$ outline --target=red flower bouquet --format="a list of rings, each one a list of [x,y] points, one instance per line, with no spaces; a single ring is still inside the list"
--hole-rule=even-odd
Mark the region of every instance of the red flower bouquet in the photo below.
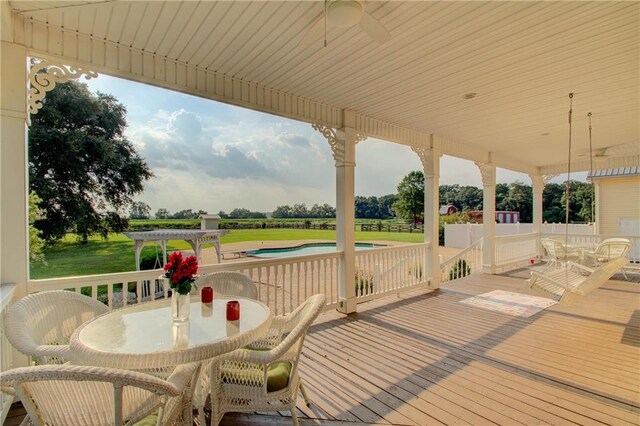
[[[194,256],[189,256],[184,259],[181,252],[173,252],[169,257],[168,262],[164,265],[165,276],[169,281],[170,287],[179,294],[186,295],[190,293],[192,286],[195,286],[195,275],[197,274],[198,266],[197,258]]]

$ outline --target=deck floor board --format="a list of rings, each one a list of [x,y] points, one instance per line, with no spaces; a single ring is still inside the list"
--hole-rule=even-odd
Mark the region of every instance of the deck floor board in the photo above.
[[[311,328],[301,355],[300,371],[312,404],[306,407],[302,398],[298,398],[298,411],[302,425],[375,424],[416,425],[458,424],[463,425],[517,424],[584,425],[640,425],[640,284],[614,280],[568,307],[555,305],[529,318],[519,318],[460,303],[465,298],[495,290],[522,292],[527,270],[517,270],[499,275],[474,275],[446,284],[439,291],[417,290],[358,305],[358,313],[346,316],[334,311],[323,313]],[[221,424],[275,425],[291,423],[290,413],[228,414]],[[17,411],[11,421],[19,418]]]

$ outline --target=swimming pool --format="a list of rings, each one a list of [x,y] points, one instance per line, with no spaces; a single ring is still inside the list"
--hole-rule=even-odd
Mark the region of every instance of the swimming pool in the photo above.
[[[293,247],[281,248],[268,248],[246,251],[245,254],[249,256],[264,258],[282,258],[305,255],[330,253],[336,251],[336,243],[311,243]],[[374,244],[366,243],[356,243],[356,250],[370,249],[376,247]]]

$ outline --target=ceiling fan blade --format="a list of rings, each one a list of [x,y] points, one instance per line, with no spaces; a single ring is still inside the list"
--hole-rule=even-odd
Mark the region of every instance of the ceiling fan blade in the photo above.
[[[376,19],[371,15],[367,13],[364,13],[361,18],[359,24],[361,29],[372,38],[372,39],[380,44],[387,42],[391,39],[391,35],[387,29]]]
[[[310,27],[305,34],[298,44],[300,46],[309,46],[316,40],[323,36],[325,27],[324,22],[324,14],[322,14]]]

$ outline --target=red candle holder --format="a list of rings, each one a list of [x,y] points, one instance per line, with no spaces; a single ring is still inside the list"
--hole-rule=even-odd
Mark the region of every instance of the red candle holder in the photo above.
[[[212,303],[213,301],[214,295],[213,288],[211,287],[203,287],[201,293],[201,299],[202,303]]]
[[[227,302],[226,317],[227,321],[235,321],[239,320],[240,316],[240,305],[239,301],[232,300],[232,301]]]

